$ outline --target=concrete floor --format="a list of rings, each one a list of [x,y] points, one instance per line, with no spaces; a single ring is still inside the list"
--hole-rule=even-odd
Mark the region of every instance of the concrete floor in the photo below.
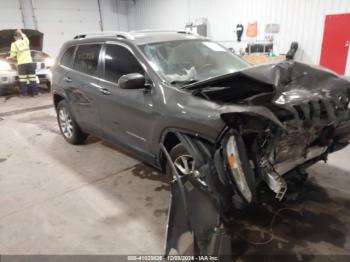
[[[0,105],[0,254],[162,254],[169,192],[168,185],[155,170],[141,163],[117,148],[114,148],[95,138],[89,138],[87,144],[82,146],[72,146],[65,142],[59,133],[53,108],[48,108],[51,103],[51,96],[45,95],[36,99],[1,98]],[[280,206],[258,208],[248,213],[246,217],[239,220],[244,225],[233,242],[234,252],[237,257],[246,254],[267,254],[350,255],[350,193],[350,165],[349,160],[350,146],[342,151],[332,155],[327,164],[320,163],[310,168],[310,181],[301,195],[294,201],[288,201]],[[275,239],[264,245],[256,245],[248,242],[263,242],[269,238],[269,226],[274,213],[282,206],[292,208],[297,211],[282,210],[276,218],[273,229]]]

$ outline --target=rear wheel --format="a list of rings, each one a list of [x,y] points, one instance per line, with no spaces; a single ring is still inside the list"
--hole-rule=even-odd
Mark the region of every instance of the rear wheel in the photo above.
[[[87,134],[84,133],[77,124],[71,113],[67,103],[65,100],[61,100],[63,101],[60,101],[57,107],[57,118],[59,126],[61,133],[67,142],[68,142],[75,145],[83,144],[87,137]]]
[[[8,90],[7,87],[0,87],[0,96],[4,96],[8,94]]]
[[[41,91],[49,93],[51,92],[51,86],[50,82],[46,82],[48,83],[43,84],[40,88]]]

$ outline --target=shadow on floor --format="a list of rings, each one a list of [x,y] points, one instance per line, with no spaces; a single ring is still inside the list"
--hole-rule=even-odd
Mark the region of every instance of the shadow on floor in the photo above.
[[[317,259],[319,255],[350,255],[349,245],[347,238],[349,231],[350,213],[349,209],[350,205],[350,195],[339,191],[335,191],[329,192],[329,190],[316,184],[315,179],[311,178],[304,186],[300,193],[294,199],[280,203],[276,201],[266,202],[260,205],[254,207],[241,214],[231,229],[234,236],[232,244],[235,258],[244,257],[243,261],[256,261],[256,256],[263,255],[290,255],[290,257],[296,259],[305,256],[303,261],[309,261]],[[341,169],[332,167],[332,172],[343,173],[350,174]],[[323,171],[328,168],[323,166]]]

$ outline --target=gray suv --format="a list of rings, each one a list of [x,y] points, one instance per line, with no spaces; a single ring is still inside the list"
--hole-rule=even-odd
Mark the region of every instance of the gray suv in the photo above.
[[[162,170],[175,180],[181,177],[188,177],[203,190],[213,195],[223,217],[228,209],[245,207],[259,199],[259,187],[268,187],[277,200],[282,200],[288,188],[288,174],[296,173],[303,178],[305,168],[321,160],[327,159],[327,155],[348,145],[350,137],[350,83],[327,70],[289,60],[278,64],[253,67],[216,42],[184,32],[163,32],[139,31],[130,33],[114,32],[76,35],[75,39],[64,44],[53,68],[53,99],[62,136],[71,144],[82,144],[89,134],[123,147],[140,159]]]

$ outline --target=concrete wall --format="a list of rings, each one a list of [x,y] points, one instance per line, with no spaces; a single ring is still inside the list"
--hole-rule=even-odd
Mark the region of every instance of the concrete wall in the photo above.
[[[62,43],[73,38],[77,33],[82,32],[109,30],[119,30],[128,31],[127,6],[127,1],[123,0],[100,0],[101,16],[99,10],[98,0],[0,0],[0,29],[25,28],[36,29],[44,33],[44,45],[43,50],[54,57],[56,56]]]
[[[221,41],[228,46],[237,44],[231,41],[235,40],[234,29],[237,23],[242,23],[246,26],[249,21],[258,21],[258,29],[259,31],[258,40],[264,38],[264,28],[266,23],[276,23],[280,24],[280,34],[275,37],[275,44],[277,52],[284,53],[288,50],[292,41],[298,41],[301,48],[298,59],[310,63],[318,64],[319,62],[322,40],[325,15],[329,14],[344,13],[350,13],[350,0],[137,0],[133,1],[129,1],[129,25],[131,29],[162,29],[166,28],[179,29],[183,29],[186,22],[195,20],[200,17],[207,17],[209,22],[209,37],[217,41]]]

